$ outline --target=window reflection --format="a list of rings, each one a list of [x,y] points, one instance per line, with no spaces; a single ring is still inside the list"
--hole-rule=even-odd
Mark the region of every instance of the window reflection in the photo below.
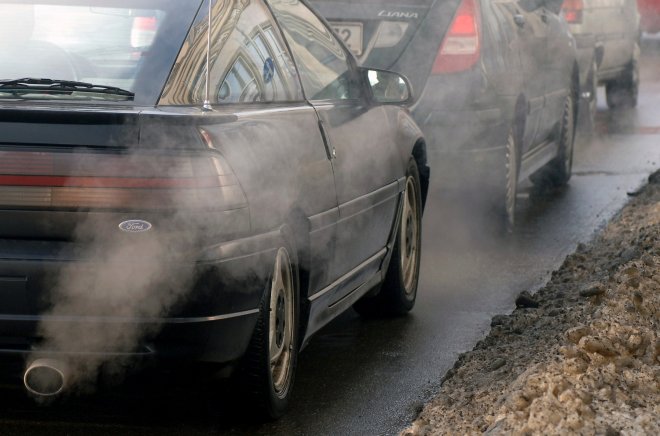
[[[303,4],[296,0],[270,0],[270,4],[283,28],[299,69],[304,90],[308,99],[313,100],[338,99],[349,99],[358,97],[357,88],[354,84],[346,53],[330,30]]]
[[[274,28],[268,11],[261,1],[247,0],[215,1],[212,8],[212,20],[210,68],[210,98],[213,103],[236,103],[288,101],[301,100],[302,96],[295,69],[282,41]],[[201,14],[187,38],[162,96],[160,104],[202,104],[205,98],[206,77],[207,15]]]

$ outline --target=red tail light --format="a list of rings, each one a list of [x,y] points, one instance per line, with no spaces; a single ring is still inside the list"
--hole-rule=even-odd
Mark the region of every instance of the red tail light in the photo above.
[[[573,24],[577,24],[582,23],[583,11],[583,0],[565,0],[562,7],[563,14],[565,19],[567,23]]]
[[[134,209],[172,209],[184,207],[225,209],[243,207],[246,202],[241,188],[231,170],[220,157],[200,157],[135,154],[128,155],[100,153],[79,153],[40,151],[0,151],[0,207],[69,208]]]
[[[443,41],[439,52],[434,62],[432,72],[434,74],[450,73],[462,71],[469,69],[476,64],[480,56],[480,17],[477,0],[462,0],[455,15],[448,31]]]

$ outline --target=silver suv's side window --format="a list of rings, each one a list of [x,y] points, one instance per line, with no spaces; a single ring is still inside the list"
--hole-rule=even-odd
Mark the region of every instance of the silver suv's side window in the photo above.
[[[359,94],[359,89],[355,84],[353,75],[346,52],[333,34],[306,5],[297,0],[268,0],[277,19],[283,29],[300,73],[306,97],[310,100],[341,100],[357,98]]]
[[[303,99],[296,71],[286,46],[267,8],[261,0],[226,0],[213,2],[210,61],[209,98],[213,104],[299,101]],[[184,44],[160,100],[160,104],[203,104],[206,94],[206,61],[208,18],[208,8],[204,5]]]

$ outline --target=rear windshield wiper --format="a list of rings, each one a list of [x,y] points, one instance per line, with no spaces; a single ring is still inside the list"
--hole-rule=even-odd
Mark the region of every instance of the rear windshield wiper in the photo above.
[[[35,91],[56,92],[88,92],[117,95],[126,97],[132,99],[135,95],[133,92],[116,87],[103,85],[98,85],[90,83],[77,81],[42,78],[19,78],[21,79],[4,80],[0,80],[0,92],[5,91],[9,91],[17,93]]]

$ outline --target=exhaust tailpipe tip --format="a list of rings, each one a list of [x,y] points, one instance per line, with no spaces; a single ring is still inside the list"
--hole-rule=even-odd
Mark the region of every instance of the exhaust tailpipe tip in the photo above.
[[[25,371],[23,379],[25,387],[29,393],[38,397],[54,397],[62,393],[66,386],[68,377],[68,370],[67,366],[64,362],[53,359],[44,358],[42,359],[37,359],[30,363]]]

